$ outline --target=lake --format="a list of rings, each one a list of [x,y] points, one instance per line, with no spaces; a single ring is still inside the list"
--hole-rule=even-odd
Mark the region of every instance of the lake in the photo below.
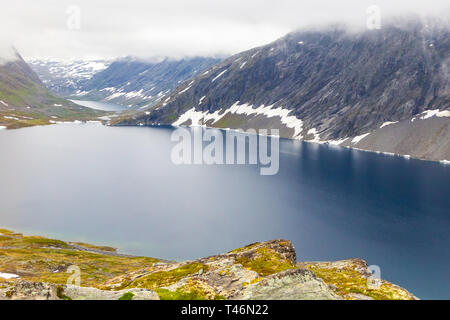
[[[99,110],[120,112],[129,109],[128,107],[113,103],[109,102],[99,101],[76,100],[75,100],[69,100],[76,104],[86,107]]]
[[[357,257],[381,268],[381,276],[409,290],[421,298],[450,299],[450,214],[450,165],[288,140],[280,139],[280,169],[276,176],[261,176],[257,165],[174,165],[169,156],[175,143],[170,140],[173,127],[109,127],[90,123],[85,124],[67,124],[0,131],[0,225],[23,233],[41,235],[65,240],[115,246],[123,252],[169,259],[191,259],[224,252],[254,242],[279,238],[291,239],[296,248],[299,261],[334,260]]]

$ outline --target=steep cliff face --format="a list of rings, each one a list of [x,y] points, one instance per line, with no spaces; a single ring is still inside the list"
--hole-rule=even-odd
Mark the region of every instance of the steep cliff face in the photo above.
[[[399,24],[389,23],[379,30],[351,32],[339,27],[318,31],[303,31],[290,34],[273,43],[235,55],[181,85],[167,98],[153,108],[117,121],[117,125],[149,125],[157,123],[184,125],[201,125],[226,128],[279,128],[283,137],[344,145],[345,140],[350,147],[366,138],[360,136],[385,128],[388,122],[408,121],[427,110],[439,110],[445,122],[449,122],[449,117],[442,113],[450,107],[450,37],[448,24],[413,21],[403,21]],[[443,152],[450,157],[450,150]]]

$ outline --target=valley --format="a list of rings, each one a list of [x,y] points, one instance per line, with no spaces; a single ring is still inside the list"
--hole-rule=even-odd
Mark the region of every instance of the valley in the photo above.
[[[332,22],[298,28],[281,25],[269,33],[261,23],[247,30],[234,9],[232,19],[217,20],[218,25],[234,22],[222,34],[201,24],[199,38],[192,37],[200,28],[163,29],[178,21],[179,17],[167,18],[154,29],[141,28],[150,20],[129,21],[127,33],[106,18],[97,30],[93,11],[81,9],[84,24],[68,24],[66,29],[47,33],[47,28],[18,37],[19,51],[5,40],[0,45],[0,300],[408,300],[449,298],[450,232],[450,27],[446,19],[412,15],[384,17],[382,27],[372,28]],[[35,34],[45,37],[64,34],[64,41],[56,47],[53,40],[43,44]],[[118,21],[135,8],[127,7]],[[247,39],[242,46],[240,35]]]
[[[131,109],[137,109],[151,106],[160,101],[182,82],[188,79],[221,60],[220,59],[200,57],[177,60],[171,59],[164,59],[160,61],[147,61],[131,57],[127,57],[111,61],[78,62],[74,66],[69,63],[59,63],[64,66],[68,64],[69,68],[55,67],[56,62],[45,62],[33,60],[30,64],[40,76],[45,79],[49,89],[69,99],[109,102],[121,105]]]
[[[40,79],[32,70],[15,49],[10,48],[12,58],[0,64],[0,128],[14,129],[38,125],[47,125],[58,122],[98,120],[99,117],[107,115],[106,113],[81,106],[50,93]]]

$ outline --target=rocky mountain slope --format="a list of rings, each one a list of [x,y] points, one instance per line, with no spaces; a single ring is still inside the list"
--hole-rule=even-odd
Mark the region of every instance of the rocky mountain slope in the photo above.
[[[219,59],[198,57],[196,58],[188,58],[180,60],[172,60],[166,59],[160,62],[148,62],[130,58],[121,59],[114,62],[106,69],[96,74],[81,86],[77,92],[73,92],[72,98],[79,99],[100,101],[107,101],[131,107],[138,107],[154,105],[166,96],[182,82],[196,75],[219,61]]]
[[[202,125],[210,127],[238,129],[278,128],[283,137],[371,150],[396,153],[425,159],[438,160],[450,159],[450,147],[448,136],[450,121],[450,25],[441,22],[410,19],[384,24],[381,29],[353,32],[339,26],[318,30],[310,30],[292,33],[270,44],[238,54],[227,59],[184,83],[154,107],[116,121],[114,125],[150,125],[158,123],[180,125]]]
[[[90,60],[80,61],[74,60],[68,61],[44,60],[32,59],[34,60],[27,61],[32,68],[50,91],[62,97],[69,96],[82,89],[85,83],[97,73],[106,69],[112,62],[108,60]]]
[[[102,300],[132,299],[165,300],[210,300],[214,299],[265,300],[269,299],[310,300],[354,300],[417,299],[410,292],[386,281],[372,278],[365,262],[359,259],[355,259],[333,262],[298,262],[295,250],[291,242],[284,240],[276,240],[252,244],[226,253],[193,261],[173,262],[151,258],[130,256],[119,254],[113,248],[96,246],[82,243],[71,243],[39,237],[25,236],[0,228],[0,299],[61,299],[72,300],[79,299]],[[66,283],[71,274],[70,270],[74,266],[80,270],[81,287]]]
[[[105,113],[80,106],[56,96],[49,92],[33,70],[29,66],[14,49],[12,58],[0,60],[0,128],[15,128],[27,126],[48,124],[58,121],[87,120],[95,118]]]

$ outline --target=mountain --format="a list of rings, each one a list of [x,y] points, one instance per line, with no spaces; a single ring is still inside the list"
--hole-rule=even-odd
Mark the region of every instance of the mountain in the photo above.
[[[167,95],[182,82],[196,75],[221,60],[220,59],[199,57],[179,60],[174,60],[166,59],[160,62],[148,62],[128,57],[114,62],[106,69],[96,74],[79,89],[72,97],[76,99],[93,100],[99,101],[102,100],[132,107],[139,107],[153,105]]]
[[[15,50],[11,49],[14,53],[9,55],[7,59],[0,58],[0,127],[4,127],[13,128],[36,125],[49,124],[56,121],[81,120],[86,120],[96,118],[104,113],[83,107],[51,94],[36,74]]]
[[[320,30],[308,30],[291,33],[273,43],[234,55],[182,84],[165,99],[155,106],[116,120],[113,125],[150,125],[154,124],[195,125],[223,128],[277,128],[283,137],[405,155],[424,159],[437,160],[450,159],[450,42],[449,25],[434,21],[422,21],[415,18],[388,23],[379,30],[351,31],[341,26],[335,26]]]
[[[42,60],[34,59],[27,62],[37,74],[39,77],[51,92],[64,97],[73,94],[82,88],[85,83],[97,73],[106,69],[111,63],[111,61],[105,60],[96,60],[78,61],[76,60],[66,61]]]

